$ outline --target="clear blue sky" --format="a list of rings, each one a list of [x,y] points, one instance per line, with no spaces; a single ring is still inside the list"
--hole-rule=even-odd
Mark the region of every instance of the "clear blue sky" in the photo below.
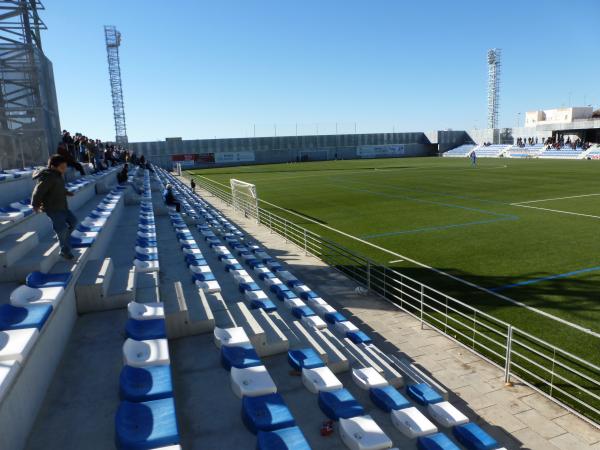
[[[486,127],[487,48],[500,47],[504,53],[500,126],[516,126],[518,112],[536,109],[564,106],[600,103],[600,40],[596,30],[600,19],[600,0],[476,0],[472,1],[332,0],[182,0],[165,2],[141,0],[46,0],[43,17],[49,29],[43,35],[45,53],[53,60],[62,127],[103,139],[115,138],[102,25],[113,24],[122,32],[121,63],[129,141],[154,140],[175,136],[191,138],[250,136],[256,123],[258,135],[272,135],[275,122],[278,135],[294,133],[297,122],[301,133],[314,132],[319,122],[319,133],[333,132],[338,121],[340,132],[352,132],[356,121],[359,131],[424,131],[445,128],[466,129]]]

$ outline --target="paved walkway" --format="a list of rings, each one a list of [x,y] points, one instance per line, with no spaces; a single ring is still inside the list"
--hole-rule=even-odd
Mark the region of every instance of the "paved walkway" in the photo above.
[[[578,450],[592,449],[600,450],[600,429],[594,426],[551,401],[527,386],[517,383],[510,387],[504,387],[504,372],[433,329],[422,329],[419,321],[380,297],[369,294],[363,295],[355,293],[356,284],[315,257],[305,255],[304,251],[263,227],[233,211],[222,202],[204,191],[198,191],[202,196],[269,249],[269,253],[289,265],[292,272],[319,292],[326,301],[342,308],[353,315],[353,321],[375,338],[375,343],[383,350],[390,354],[404,354],[422,367],[450,392],[450,401],[460,408],[473,421],[478,423],[508,449],[553,450],[557,449]]]

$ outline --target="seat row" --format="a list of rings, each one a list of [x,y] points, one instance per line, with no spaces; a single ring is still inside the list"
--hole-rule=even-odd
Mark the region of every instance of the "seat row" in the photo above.
[[[221,363],[224,369],[230,371],[230,381],[232,390],[236,396],[242,400],[241,416],[246,427],[252,433],[257,435],[257,449],[262,450],[288,449],[299,450],[311,450],[309,445],[291,413],[282,396],[277,392],[277,388],[267,369],[256,352],[243,328],[237,327],[224,329],[214,328],[214,341],[221,354]]]
[[[133,263],[136,271],[144,273],[151,272],[158,272],[160,269],[159,261],[155,219],[151,193],[150,172],[146,169],[144,172],[144,176],[137,233],[136,239],[135,256]]]
[[[52,274],[35,271],[27,275],[25,284],[18,287],[10,293],[9,302],[0,306],[0,401],[33,347],[43,327],[50,318],[62,299],[66,289],[72,279],[71,273],[62,273]],[[122,195],[119,189],[115,189],[108,194],[98,205],[77,227],[71,235],[71,240],[74,247],[91,247]]]
[[[164,306],[162,302],[146,303],[130,302],[127,307],[128,317],[125,328],[127,338],[122,347],[124,364],[119,377],[119,391],[120,401],[115,417],[115,444],[118,449],[154,449],[171,450],[180,449],[180,441],[173,395],[173,387],[165,320]]]

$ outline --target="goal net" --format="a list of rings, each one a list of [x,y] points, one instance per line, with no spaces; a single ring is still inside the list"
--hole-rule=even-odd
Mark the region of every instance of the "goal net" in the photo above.
[[[246,216],[250,216],[258,219],[258,200],[256,190],[256,185],[235,179],[230,179],[233,207],[237,210],[241,212]]]

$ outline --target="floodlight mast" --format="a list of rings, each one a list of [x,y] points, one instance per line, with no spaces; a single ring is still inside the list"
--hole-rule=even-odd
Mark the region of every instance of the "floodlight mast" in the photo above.
[[[501,58],[502,53],[501,49],[496,48],[488,50],[487,54],[488,72],[488,115],[487,119],[489,129],[497,129],[499,121],[498,119],[499,115],[500,93]]]
[[[107,53],[109,76],[111,88],[112,100],[114,114],[115,132],[115,139],[117,144],[125,146],[128,144],[124,106],[120,64],[119,49],[121,42],[121,33],[117,30],[115,26],[104,26]]]

